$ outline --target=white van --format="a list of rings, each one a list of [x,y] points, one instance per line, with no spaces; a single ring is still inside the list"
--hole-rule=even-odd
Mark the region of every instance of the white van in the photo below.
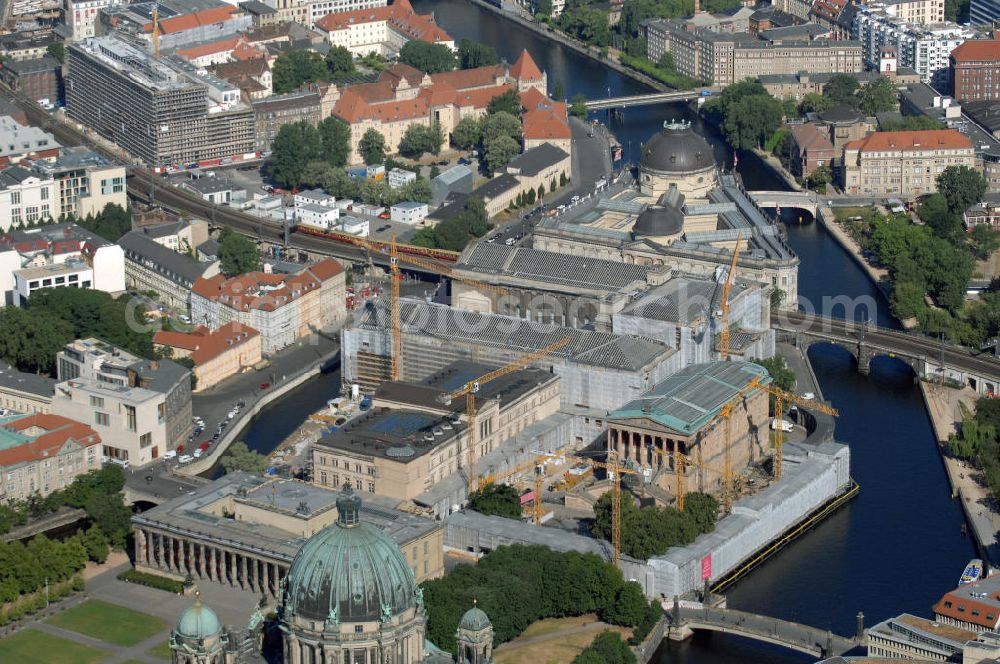
[[[794,430],[794,424],[788,420],[784,419],[773,418],[771,424],[771,429],[775,431],[779,429],[784,432],[790,432]]]

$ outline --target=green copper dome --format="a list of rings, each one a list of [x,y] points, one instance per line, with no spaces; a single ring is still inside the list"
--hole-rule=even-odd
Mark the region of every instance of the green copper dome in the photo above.
[[[458,628],[471,631],[479,631],[485,629],[491,625],[491,623],[486,613],[475,606],[464,613]]]
[[[210,638],[218,635],[221,631],[221,625],[215,611],[201,603],[200,597],[196,597],[195,604],[183,612],[179,620],[175,630],[178,635],[190,639]]]
[[[385,620],[415,606],[417,599],[417,587],[413,573],[395,541],[376,527],[359,521],[360,499],[348,490],[337,502],[339,522],[313,535],[300,550],[291,564],[287,577],[286,611],[297,617],[324,622],[331,626],[344,622]]]

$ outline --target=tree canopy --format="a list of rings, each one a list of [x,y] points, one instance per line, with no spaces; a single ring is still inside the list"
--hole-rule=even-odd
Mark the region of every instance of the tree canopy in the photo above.
[[[467,38],[463,38],[459,41],[458,48],[458,64],[461,69],[470,69],[497,64],[498,60],[495,50],[490,46],[472,40]]]
[[[476,566],[461,564],[444,577],[423,583],[428,620],[426,637],[444,650],[455,650],[455,626],[474,601],[488,614],[493,625],[495,645],[499,645],[516,637],[530,624],[540,619],[596,613],[604,620],[630,626],[635,624],[626,622],[647,613],[648,603],[642,593],[623,589],[627,585],[619,570],[596,555],[554,551],[546,547],[517,545],[499,548],[482,557]]]
[[[267,166],[270,175],[280,187],[295,187],[301,184],[305,166],[308,162],[324,160],[323,141],[318,130],[306,121],[283,124],[272,142],[272,153]]]
[[[582,651],[572,662],[572,664],[635,664],[636,658],[627,642],[622,639],[618,633],[609,630],[605,630],[598,635],[587,648]],[[629,584],[637,587],[637,584]]]
[[[430,74],[454,70],[458,63],[455,53],[447,46],[443,44],[433,44],[417,39],[408,41],[399,51],[399,61],[409,65],[423,72]]]
[[[855,77],[848,74],[834,74],[823,88],[823,96],[830,100],[831,106],[846,105],[854,107],[856,104],[855,94],[860,86],[859,82]]]
[[[445,138],[441,127],[437,122],[431,125],[421,124],[411,124],[406,130],[398,148],[399,153],[407,157],[418,158],[424,153],[438,154]]]
[[[961,215],[971,206],[982,201],[988,186],[984,177],[976,170],[967,166],[948,166],[937,178],[937,185],[939,193],[946,199],[948,210],[957,215]]]
[[[89,214],[85,217],[75,221],[82,227],[111,242],[116,242],[126,233],[132,230],[132,208],[123,208],[119,205],[109,202],[97,215]]]
[[[358,150],[366,165],[380,164],[384,162],[386,157],[386,145],[384,136],[373,127],[367,130],[359,142]]]
[[[889,119],[881,123],[878,128],[879,132],[896,131],[915,131],[941,129],[942,127],[941,123],[929,116],[923,115],[905,116],[901,118],[897,118]]]
[[[263,473],[268,468],[268,458],[256,451],[250,450],[244,441],[236,441],[231,444],[225,454],[221,457],[220,462],[227,473],[241,471],[253,474]]]
[[[624,553],[641,561],[665,553],[670,547],[684,545],[693,541],[698,535],[710,532],[714,529],[719,507],[717,500],[708,494],[693,492],[685,495],[685,510],[681,512],[669,507],[637,507],[629,494],[623,495],[621,506],[621,546]],[[609,491],[599,498],[595,506],[595,518],[592,528],[593,535],[606,539],[611,538],[611,495]]]
[[[478,490],[470,496],[469,508],[486,515],[496,515],[518,520],[522,515],[519,492],[511,485],[490,483]]]
[[[227,226],[222,229],[219,238],[219,256],[222,272],[229,277],[235,276],[256,270],[259,264],[260,253],[256,243],[241,234],[237,233]]]
[[[318,53],[311,50],[297,49],[280,54],[275,60],[272,66],[272,89],[275,94],[283,94],[294,91],[304,84],[328,79],[329,73],[326,60]]]
[[[501,112],[505,112],[517,117],[521,115],[523,108],[520,97],[517,91],[513,89],[509,89],[503,93],[492,98],[487,107],[487,114],[492,115]]]
[[[489,229],[488,218],[483,200],[476,198],[470,198],[467,202],[463,211],[453,217],[444,220],[432,227],[420,229],[414,237],[411,243],[431,248],[439,248],[455,251],[461,251],[472,238],[483,236]]]
[[[332,46],[325,56],[325,63],[330,77],[334,80],[341,80],[356,74],[353,56],[349,50],[342,46]]]
[[[484,144],[486,162],[491,172],[496,173],[504,170],[510,161],[519,154],[521,149],[518,141],[505,134],[490,140]]]
[[[897,107],[897,94],[893,82],[886,77],[881,76],[862,85],[856,94],[857,100],[857,108],[866,115],[872,116],[879,112],[894,111]]]

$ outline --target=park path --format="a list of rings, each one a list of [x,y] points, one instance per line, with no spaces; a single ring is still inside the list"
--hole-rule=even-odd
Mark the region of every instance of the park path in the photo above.
[[[119,646],[73,631],[65,629],[40,621],[36,621],[30,624],[31,628],[87,646],[102,650],[112,652],[111,656],[102,660],[102,664],[121,664],[130,660],[146,662],[148,664],[164,664],[166,660],[147,654],[147,652],[169,638],[170,632],[169,628],[164,629],[152,636],[131,646]]]
[[[498,647],[495,652],[499,654],[507,650],[512,650],[542,642],[555,640],[561,637],[573,635],[593,631],[597,633],[605,629],[613,629],[612,625],[598,621],[594,621],[586,624],[569,627],[527,638],[506,643]]]

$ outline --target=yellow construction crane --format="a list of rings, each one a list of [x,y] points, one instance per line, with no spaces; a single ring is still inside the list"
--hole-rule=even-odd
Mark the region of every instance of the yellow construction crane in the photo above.
[[[684,500],[686,493],[686,467],[690,465],[695,465],[703,474],[708,470],[713,470],[719,473],[719,469],[710,465],[695,460],[679,451],[679,446],[675,444],[674,452],[666,452],[654,446],[649,448],[664,458],[671,457],[674,459],[675,471],[675,485],[676,499],[675,506],[678,511],[684,512]]]
[[[772,385],[763,385],[762,388],[775,397],[775,410],[774,417],[779,420],[779,424],[775,431],[775,452],[772,472],[775,480],[780,480],[782,472],[783,450],[783,427],[780,422],[783,418],[783,406],[785,402],[793,403],[804,408],[816,410],[835,417],[839,416],[839,412],[834,408],[813,399],[807,399],[781,389]]]
[[[730,307],[729,301],[731,288],[735,273],[737,262],[740,252],[740,246],[742,238],[742,232],[737,234],[736,242],[733,251],[728,273],[725,280],[722,293],[721,304],[721,314],[720,321],[722,329],[720,333],[719,350],[720,358],[725,360],[729,358],[730,350],[729,311]]]
[[[158,18],[158,3],[154,2],[151,15],[152,23],[152,43],[154,56],[159,57],[160,53],[159,45],[160,29]]]
[[[440,263],[409,255],[401,255],[399,251],[394,233],[388,243],[372,241],[366,238],[353,237],[349,240],[354,244],[374,253],[388,253],[390,260],[390,320],[391,338],[390,381],[400,381],[402,353],[400,299],[400,267],[399,263],[401,258],[407,262],[459,282],[500,294],[507,294],[507,290],[500,287],[456,276],[450,268]]]
[[[733,411],[743,400],[748,393],[761,386],[759,378],[754,378],[738,391],[736,395],[721,407],[718,417],[723,418],[725,430],[724,439],[724,460],[722,493],[724,509],[728,514],[732,504],[732,490],[733,478],[731,452],[732,441],[731,436],[731,416]]]
[[[442,401],[449,403],[460,397],[465,396],[469,434],[467,457],[468,489],[470,494],[479,489],[481,485],[475,473],[475,456],[476,436],[478,427],[475,420],[476,414],[476,397],[481,385],[521,369],[543,358],[570,343],[572,338],[565,337],[535,352],[525,355],[510,363],[466,383],[460,388],[442,397]]]

